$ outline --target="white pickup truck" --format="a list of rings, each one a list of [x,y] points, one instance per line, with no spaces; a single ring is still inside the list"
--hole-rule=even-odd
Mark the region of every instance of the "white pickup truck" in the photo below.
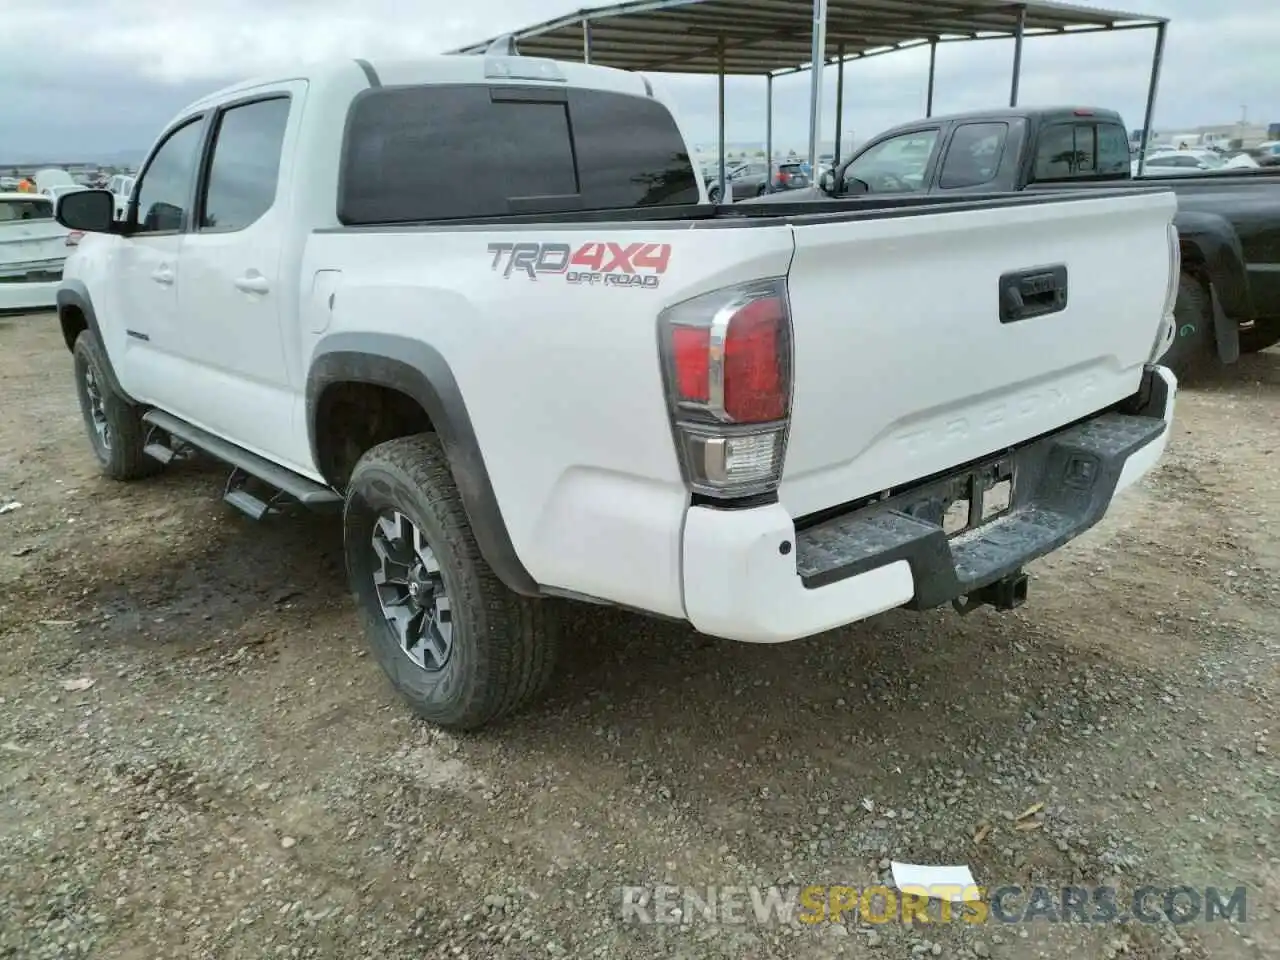
[[[132,481],[198,447],[231,465],[225,499],[254,518],[291,504],[343,509],[349,582],[383,669],[420,714],[443,727],[475,728],[527,702],[546,680],[557,648],[553,596],[610,604],[686,621],[707,634],[756,643],[796,640],[898,607],[1015,607],[1026,595],[1023,567],[1099,521],[1115,494],[1152,468],[1167,443],[1176,379],[1152,362],[1166,347],[1179,267],[1173,194],[1147,192],[837,201],[743,211],[711,205],[673,114],[641,74],[492,53],[400,63],[346,62],[224,90],[190,106],[165,130],[141,170],[123,223],[107,190],[61,197],[59,221],[86,234],[58,292],[59,314],[92,447],[107,476]]]

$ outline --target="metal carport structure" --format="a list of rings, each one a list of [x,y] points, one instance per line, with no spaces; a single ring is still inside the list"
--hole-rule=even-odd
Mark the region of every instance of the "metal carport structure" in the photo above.
[[[835,154],[838,161],[843,123],[844,63],[928,44],[931,49],[926,114],[932,116],[937,46],[943,43],[999,39],[1015,40],[1009,105],[1017,106],[1024,38],[1037,36],[1152,29],[1157,32],[1144,120],[1140,165],[1150,134],[1168,19],[1040,0],[632,0],[611,6],[582,10],[511,33],[523,55],[563,60],[576,60],[635,71],[718,75],[719,177],[725,183],[725,75],[764,75],[767,89],[766,154],[772,163],[773,82],[776,77],[812,69],[815,64],[837,65]],[[812,70],[808,159],[816,171],[822,103],[822,70]],[[477,55],[500,36],[450,52]]]

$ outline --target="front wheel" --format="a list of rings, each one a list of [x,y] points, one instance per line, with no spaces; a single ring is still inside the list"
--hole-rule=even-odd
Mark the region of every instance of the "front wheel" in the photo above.
[[[443,449],[436,435],[424,434],[385,442],[366,452],[353,471],[346,498],[344,540],[348,580],[378,661],[393,685],[422,717],[440,727],[463,730],[479,728],[527,704],[541,692],[553,672],[558,636],[553,609],[544,601],[519,596],[502,584],[480,553]]]
[[[141,478],[156,473],[162,464],[143,453],[147,429],[138,410],[113,390],[107,372],[107,362],[98,341],[89,330],[80,333],[73,346],[73,360],[77,395],[83,418],[93,451],[104,474],[116,480],[127,481]]]

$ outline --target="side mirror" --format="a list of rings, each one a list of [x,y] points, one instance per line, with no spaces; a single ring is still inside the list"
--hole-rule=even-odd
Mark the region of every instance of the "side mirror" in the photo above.
[[[68,192],[58,199],[55,211],[55,218],[61,225],[76,231],[104,233],[112,232],[115,224],[115,205],[113,196],[109,191],[96,189]]]
[[[838,195],[836,187],[836,181],[834,171],[828,169],[821,174],[819,180],[819,187],[822,192],[833,197]]]

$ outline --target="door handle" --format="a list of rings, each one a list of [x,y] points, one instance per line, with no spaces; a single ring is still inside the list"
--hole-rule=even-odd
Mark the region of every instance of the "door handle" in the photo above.
[[[1000,321],[1007,324],[1022,320],[1060,312],[1066,309],[1068,297],[1068,269],[1064,264],[1048,266],[1008,273],[1000,277],[999,286]]]
[[[265,294],[269,292],[270,286],[267,278],[259,274],[253,273],[236,278],[234,282],[235,287],[239,290],[246,293]]]
[[[172,285],[174,281],[174,273],[169,267],[159,267],[151,274],[151,278],[156,282],[167,286]]]

